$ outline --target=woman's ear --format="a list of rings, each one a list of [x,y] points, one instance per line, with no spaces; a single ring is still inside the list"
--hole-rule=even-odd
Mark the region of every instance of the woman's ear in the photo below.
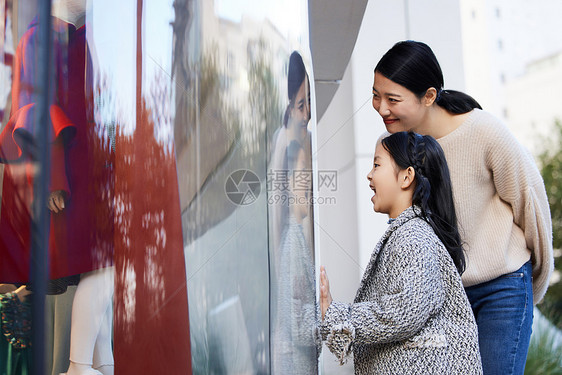
[[[413,184],[415,179],[415,172],[414,168],[410,166],[406,169],[402,171],[401,170],[400,176],[401,174],[401,188],[405,190],[409,188],[414,185]]]
[[[424,94],[423,101],[426,106],[430,106],[434,103],[437,98],[437,90],[433,87],[429,87],[431,88],[427,89],[426,93]]]

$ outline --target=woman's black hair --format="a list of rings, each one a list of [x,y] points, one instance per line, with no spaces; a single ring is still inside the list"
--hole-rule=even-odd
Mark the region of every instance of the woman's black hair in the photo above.
[[[290,109],[294,104],[294,100],[297,93],[300,87],[304,81],[307,74],[305,66],[301,55],[297,51],[293,51],[290,57],[288,71],[288,94],[289,104],[286,109],[283,121],[283,125],[286,126],[288,122],[289,115]]]
[[[434,87],[437,92],[437,96],[436,103],[441,107],[452,113],[457,114],[467,113],[475,108],[483,109],[475,99],[468,95],[459,91],[443,89],[444,83],[442,71],[435,55],[429,46],[422,42],[408,40],[396,43],[381,59],[375,67],[375,72],[378,72],[387,78],[413,92],[418,98],[422,98],[430,87]]]
[[[453,200],[452,188],[448,166],[442,149],[435,139],[430,136],[424,136],[411,132],[398,132],[382,139],[382,144],[392,157],[397,166],[402,170],[412,166],[415,172],[415,188],[412,203],[421,209],[420,216],[429,223],[450,254],[458,271],[461,276],[465,269],[465,259],[457,221],[456,213]]]

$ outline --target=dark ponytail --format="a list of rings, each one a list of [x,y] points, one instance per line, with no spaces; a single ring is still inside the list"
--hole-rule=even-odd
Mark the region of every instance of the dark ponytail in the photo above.
[[[413,92],[420,100],[425,94],[429,88],[435,88],[437,92],[436,104],[454,114],[459,114],[468,112],[475,108],[482,109],[478,102],[470,96],[462,92],[451,90],[443,90],[444,82],[442,71],[436,57],[430,47],[424,43],[409,40],[396,43],[381,59],[375,68],[375,72],[378,72],[387,78]]]
[[[454,114],[459,114],[466,113],[470,111],[475,108],[482,109],[482,108],[476,100],[470,96],[462,92],[453,90],[441,90],[436,101],[439,106]]]
[[[442,149],[435,139],[430,136],[422,136],[412,132],[398,132],[383,139],[382,144],[392,157],[397,165],[401,170],[413,167],[415,171],[415,188],[413,196],[413,204],[421,209],[420,216],[429,223],[448,251],[460,275],[465,271],[465,259],[461,240],[458,228],[456,213],[453,200],[452,189],[449,172],[444,153]]]

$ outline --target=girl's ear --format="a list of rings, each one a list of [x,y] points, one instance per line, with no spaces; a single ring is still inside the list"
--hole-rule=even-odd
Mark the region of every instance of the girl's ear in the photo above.
[[[401,170],[400,176],[401,174],[401,188],[405,190],[412,186],[415,179],[415,172],[414,168],[410,166],[406,169],[402,171]]]
[[[423,99],[422,99],[424,104],[429,107],[430,106],[434,103],[437,98],[437,91],[434,87],[430,87],[426,92],[424,95]]]

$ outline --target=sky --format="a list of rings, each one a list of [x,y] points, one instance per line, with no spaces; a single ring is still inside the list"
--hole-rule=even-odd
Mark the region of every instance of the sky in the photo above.
[[[288,36],[300,35],[304,21],[301,16],[308,13],[302,11],[302,7],[307,7],[307,2],[296,0],[262,0],[239,0],[235,1],[231,0],[215,0],[215,11],[217,16],[236,22],[240,21],[243,14],[252,17],[257,20],[268,19],[272,22],[283,35]],[[297,13],[293,10],[301,8]]]

